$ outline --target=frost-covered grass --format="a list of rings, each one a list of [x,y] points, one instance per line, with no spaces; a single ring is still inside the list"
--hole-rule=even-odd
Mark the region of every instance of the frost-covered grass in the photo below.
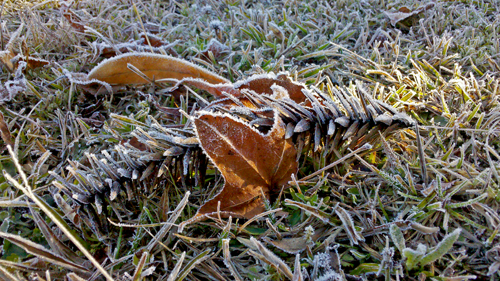
[[[3,1],[1,20],[1,71],[0,165],[5,174],[0,176],[0,237],[4,238],[0,263],[0,280],[103,280],[103,271],[116,280],[329,280],[497,280],[500,276],[499,212],[500,190],[500,1],[493,1],[248,1],[152,1],[84,0],[63,3],[55,1]],[[98,154],[132,138],[132,131],[139,126],[186,124],[186,116],[176,116],[166,107],[189,109],[186,88],[167,96],[164,85],[131,86],[115,89],[114,94],[72,83],[79,72],[87,73],[104,58],[130,51],[152,51],[190,60],[234,82],[256,74],[286,70],[293,78],[326,91],[329,83],[355,87],[354,80],[361,80],[371,95],[410,115],[420,126],[402,130],[385,138],[368,153],[357,154],[317,176],[300,180],[330,163],[307,147],[303,150],[298,177],[276,202],[271,202],[268,215],[252,221],[225,218],[188,225],[179,234],[176,226],[192,217],[200,205],[223,184],[219,172],[209,163],[203,187],[176,177],[175,171],[166,170],[120,193],[118,206],[100,202],[78,205],[64,190],[57,177],[67,177],[75,167],[90,165],[86,153]],[[33,58],[24,73],[18,67],[16,55]],[[398,11],[415,14],[395,23]],[[47,60],[48,65],[34,69],[35,59]],[[10,155],[5,144],[13,145],[14,156]],[[90,216],[100,208],[105,216]]]

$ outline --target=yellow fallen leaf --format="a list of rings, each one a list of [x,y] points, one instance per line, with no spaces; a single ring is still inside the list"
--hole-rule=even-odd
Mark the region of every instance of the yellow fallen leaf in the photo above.
[[[200,78],[207,82],[212,84],[229,83],[228,80],[214,73],[189,62],[184,60],[165,55],[146,53],[131,53],[122,55],[103,61],[88,74],[88,80],[94,79],[112,84],[144,84],[149,82],[129,69],[128,65],[130,64],[147,76],[150,80],[169,79],[173,79],[180,80],[184,78]]]

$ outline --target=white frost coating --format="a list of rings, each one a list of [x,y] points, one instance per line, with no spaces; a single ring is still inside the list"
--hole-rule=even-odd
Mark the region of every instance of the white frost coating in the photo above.
[[[204,5],[206,6],[201,7],[199,10],[201,14],[209,14],[213,12],[213,10],[212,6],[208,5]],[[197,9],[197,5],[192,5],[194,6],[191,7],[195,8],[195,6],[196,6]]]
[[[403,113],[397,113],[393,116],[393,120],[398,120],[403,122],[409,125],[414,125],[417,123],[414,120],[410,118],[407,114]]]
[[[50,62],[46,60],[40,58],[30,57],[32,56],[27,57],[19,54],[12,58],[12,61],[19,61],[19,65],[21,63],[25,63],[29,61],[38,62],[49,64]]]
[[[8,96],[6,101],[10,101],[13,98],[19,93],[25,91],[27,88],[26,81],[25,79],[21,79],[23,80],[7,81],[5,84],[5,89],[7,90]],[[3,98],[2,101],[4,101]]]
[[[215,30],[221,30],[223,29],[225,25],[224,22],[223,22],[219,20],[214,20],[209,23],[210,27],[211,28]]]
[[[234,215],[234,213],[227,211],[221,211],[219,212],[214,212],[203,214],[198,216],[194,216],[186,221],[183,222],[179,224],[178,231],[176,232],[181,233],[183,232],[184,227],[195,222],[201,221],[208,218],[212,218],[219,217],[219,215],[228,217],[232,215]],[[219,192],[215,195],[213,196],[214,198],[222,191],[224,187],[222,187]]]
[[[244,80],[236,81],[238,82],[233,83],[234,87],[235,88],[237,89],[244,85],[245,85],[254,80],[261,79],[269,79],[276,80],[278,75],[272,72],[269,73],[257,74],[250,77]]]
[[[6,82],[4,88],[0,83],[0,104],[10,101],[19,93],[25,91],[27,88],[26,80],[22,72],[26,67],[26,62],[23,61],[19,62],[17,70],[16,69],[14,80]]]
[[[227,91],[232,92],[230,91],[234,89],[233,84],[232,84],[228,81],[223,83],[215,84],[210,83],[205,80],[201,78],[188,77],[180,80],[169,78],[156,80],[157,82],[161,82],[178,81],[175,85],[170,88],[169,87],[169,91],[172,91],[178,88],[180,85],[185,84],[190,84],[187,82],[195,83],[199,83],[203,85],[203,86],[208,88],[202,88],[198,86],[196,87],[202,90],[209,91],[209,88],[216,89],[218,89],[222,91]],[[221,79],[225,79],[226,78],[220,77]]]
[[[339,281],[344,280],[342,276],[343,275],[341,275],[333,270],[328,270],[330,271],[325,272],[325,274],[324,274],[315,280],[318,281]]]
[[[290,98],[290,96],[287,90],[283,87],[276,84],[274,84],[270,87],[273,92],[274,93],[270,96],[273,98],[277,100],[279,100],[285,98]]]
[[[348,117],[344,116],[340,117],[339,117],[334,120],[335,122],[336,123],[344,127],[348,127],[350,122],[350,119]]]
[[[229,51],[230,48],[227,46],[218,41],[217,39],[213,38],[209,41],[209,42],[206,47],[202,52],[212,51],[214,54],[214,56],[216,52],[219,53],[226,52],[224,51]]]
[[[179,43],[180,40],[175,40],[174,42],[166,44],[166,43],[158,47],[149,46],[144,38],[140,38],[140,39],[133,41],[122,43],[112,45],[105,42],[98,43],[97,41],[92,42],[92,47],[94,50],[94,61],[101,56],[103,52],[106,48],[111,49],[118,53],[129,53],[133,51],[136,52],[148,52],[161,53],[170,49],[174,46]],[[157,40],[162,41],[162,39],[149,33],[147,33],[148,38]],[[144,33],[139,34],[144,36]]]
[[[148,57],[162,59],[169,59],[178,63],[190,66],[203,72],[210,73],[211,75],[218,76],[218,75],[206,69],[192,63],[188,61],[176,58],[172,56],[166,55],[149,53],[141,52],[135,53],[128,53],[119,55],[106,60],[102,61],[88,73],[88,77],[92,76],[96,72],[97,72],[102,65],[128,57],[135,57],[139,58],[144,57]],[[224,78],[219,76],[220,79],[225,80],[226,83],[230,83],[230,81]],[[207,81],[201,80],[205,82]]]
[[[392,116],[388,115],[387,112],[384,112],[384,113],[375,117],[374,121],[376,122],[380,122],[386,124],[388,126],[390,126],[391,125],[393,120]]]
[[[274,116],[273,118],[275,121],[271,129],[265,134],[261,132],[255,128],[251,126],[246,122],[237,117],[234,116],[227,113],[211,112],[203,110],[197,112],[198,117],[202,115],[209,115],[215,117],[226,117],[246,126],[253,131],[263,137],[267,137],[272,133],[275,131],[278,126],[280,118],[279,113],[277,109],[273,109]],[[199,136],[195,126],[194,125],[195,132],[198,139],[199,139]]]
[[[236,106],[232,106],[229,110],[237,114],[246,115],[248,116],[255,115],[255,113],[262,113],[269,112],[275,110],[271,107],[265,107],[257,109],[253,109],[251,110],[247,107]]]
[[[158,41],[162,41],[163,43],[163,39],[158,36],[153,34],[149,32],[142,32],[137,35],[140,37],[141,37],[141,38],[135,41],[136,42],[138,42],[142,40],[146,40],[145,39],[140,36],[142,36],[148,37],[149,39],[153,39]]]
[[[365,143],[362,147],[363,149],[368,150],[373,148],[374,147],[370,144],[369,143]]]
[[[233,113],[243,115],[250,116],[254,115],[252,111],[247,107],[239,106],[232,106],[228,109]]]
[[[105,82],[96,79],[84,80],[79,79],[75,76],[78,76],[77,73],[72,73],[66,69],[63,69],[63,74],[67,77],[70,82],[75,84],[82,85],[89,85],[95,83],[99,84],[105,87],[108,92],[111,93],[113,92],[111,85]],[[83,79],[87,79],[86,77]]]

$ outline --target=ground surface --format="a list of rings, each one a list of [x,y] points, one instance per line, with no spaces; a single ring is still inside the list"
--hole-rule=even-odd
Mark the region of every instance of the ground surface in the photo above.
[[[3,1],[0,34],[1,46],[0,165],[5,174],[0,175],[0,234],[3,241],[0,274],[2,280],[102,280],[107,275],[116,280],[344,280],[496,280],[500,277],[499,214],[500,186],[500,1],[245,1],[151,1],[85,0],[69,2]],[[305,180],[300,180],[349,153],[349,149],[330,151],[327,145],[299,147],[299,168],[296,180],[267,206],[268,214],[254,220],[216,219],[189,224],[179,233],[178,225],[190,219],[204,202],[212,197],[223,184],[222,176],[197,147],[168,158],[156,125],[184,128],[179,134],[189,134],[189,120],[176,107],[190,114],[197,99],[185,87],[168,93],[169,85],[160,83],[114,87],[112,95],[101,85],[80,85],[81,78],[104,59],[127,52],[153,52],[184,58],[235,82],[260,73],[288,71],[289,77],[325,92],[336,84],[355,90],[358,80],[374,99],[380,100],[411,117],[419,126],[394,131],[373,144],[371,150],[346,157],[340,164]],[[113,180],[99,179],[106,167],[92,167],[92,154],[100,160],[111,154],[104,164],[126,173],[142,151],[160,151],[140,160],[147,164],[137,166],[139,178],[116,176],[121,187],[113,190]],[[84,183],[87,175],[105,185],[99,193]],[[121,155],[115,145],[128,143],[137,154]],[[145,148],[136,140],[151,138]],[[197,92],[206,99],[214,99],[205,92]],[[8,154],[7,145],[13,146],[13,154]],[[196,177],[203,168],[204,178]]]

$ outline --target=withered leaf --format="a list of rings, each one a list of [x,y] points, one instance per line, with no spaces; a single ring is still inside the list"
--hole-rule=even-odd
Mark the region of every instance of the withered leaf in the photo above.
[[[237,97],[242,97],[241,90],[251,90],[258,94],[274,95],[279,99],[283,97],[288,97],[297,103],[303,102],[307,100],[302,91],[305,87],[305,85],[293,81],[289,78],[287,73],[254,75],[248,79],[231,84],[228,80],[210,71],[184,60],[165,55],[137,52],[139,53],[129,53],[111,58],[102,62],[91,71],[88,75],[87,80],[97,80],[105,83],[122,85],[129,84],[144,84],[150,82],[129,69],[128,64],[132,65],[151,80],[178,80],[178,82],[172,89],[176,88],[182,84],[186,84],[208,92],[216,97],[224,97],[224,92]]]
[[[220,201],[220,210],[222,214],[250,218],[264,211],[262,192],[267,197],[278,192],[290,180],[291,174],[297,171],[296,150],[291,140],[285,140],[285,126],[275,110],[275,124],[267,134],[263,134],[246,123],[231,116],[203,111],[193,120],[201,146],[209,157],[221,172],[225,180],[225,184],[222,190],[215,197],[204,204],[199,210],[195,218],[204,215],[217,212]]]
[[[0,51],[0,63],[1,63],[6,67],[9,72],[14,72],[16,68],[17,67],[13,64],[12,60],[16,55],[11,51],[13,50],[7,50],[3,51]]]
[[[275,85],[279,86],[285,89],[288,93],[289,98],[293,100],[298,103],[300,103],[306,100],[305,96],[302,92],[303,89],[305,89],[305,85],[298,83],[293,81],[289,78],[287,73],[280,73],[276,75],[271,73],[267,74],[254,75],[246,80],[239,81],[234,84],[235,89],[249,89],[254,91],[259,94],[266,94],[270,95],[274,94],[273,87],[271,86]]]
[[[306,97],[301,90],[305,89],[305,85],[293,81],[289,78],[287,73],[281,73],[277,74],[271,73],[254,75],[245,80],[241,80],[233,84],[228,83],[215,85],[209,82],[199,79],[189,77],[181,80],[177,83],[176,87],[182,84],[189,85],[208,92],[217,98],[224,97],[224,92],[239,98],[244,98],[242,91],[246,90],[250,90],[258,94],[264,94],[272,96],[278,99],[285,97],[287,97],[298,103],[307,101]]]
[[[2,113],[0,111],[0,136],[7,146],[8,145],[14,146],[14,142],[12,141],[12,137],[9,129],[4,119],[4,117]]]
[[[14,73],[19,67],[19,62],[26,62],[26,68],[31,69],[44,66],[49,64],[49,62],[45,60],[29,56],[25,56],[18,54],[14,47],[15,43],[22,39],[21,34],[24,28],[24,24],[21,24],[17,30],[11,34],[11,36],[8,42],[5,47],[5,50],[0,51],[0,63],[6,67],[9,72]],[[24,50],[25,53],[29,53],[29,50]]]
[[[217,40],[214,38],[212,38],[207,45],[205,49],[201,51],[202,58],[204,58],[208,61],[210,61],[210,57],[209,53],[211,52],[214,58],[217,59],[221,58],[224,55],[228,53],[229,53],[230,48],[225,45],[221,43]]]
[[[83,33],[85,32],[85,26],[80,22],[82,22],[80,18],[74,12],[70,10],[70,8],[66,3],[61,1],[61,5],[60,10],[62,14],[69,22],[72,27],[77,31]]]
[[[180,80],[184,78],[200,78],[209,83],[216,84],[230,82],[222,77],[212,72],[195,65],[187,61],[164,55],[145,53],[129,53],[108,59],[102,62],[91,71],[88,75],[89,80],[95,79],[101,81],[111,84],[140,84],[149,83],[145,79],[140,77],[128,68],[128,64],[132,65],[152,80],[167,79],[173,79]]]
[[[432,2],[424,6],[422,6],[412,11],[408,8],[403,6],[396,12],[384,12],[386,16],[390,19],[391,23],[391,25],[395,26],[398,22],[402,21],[411,17],[419,14],[434,7],[436,5]]]

